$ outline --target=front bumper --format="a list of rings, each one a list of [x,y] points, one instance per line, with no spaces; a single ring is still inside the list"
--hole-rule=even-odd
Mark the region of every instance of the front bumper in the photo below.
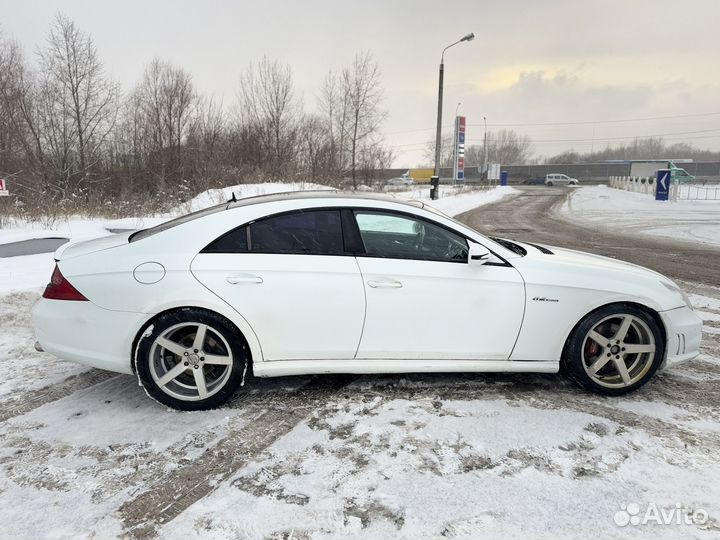
[[[698,356],[702,330],[702,320],[690,307],[683,307],[659,313],[665,327],[667,335],[666,352],[666,357],[660,369],[690,360]]]
[[[40,298],[31,309],[36,338],[41,349],[63,359],[114,372],[132,374],[131,351],[132,344],[137,333],[149,316],[148,314],[106,310],[88,301],[66,301]]]

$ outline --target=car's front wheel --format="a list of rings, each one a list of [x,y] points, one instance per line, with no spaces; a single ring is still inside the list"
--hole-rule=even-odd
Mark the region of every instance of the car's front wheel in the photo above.
[[[552,181],[548,181],[547,183],[546,181],[546,184],[548,187],[552,187],[553,186],[553,182]]]
[[[564,370],[570,377],[589,390],[608,395],[621,395],[632,391],[644,385],[653,375],[658,368],[664,357],[665,348],[662,330],[653,316],[645,310],[635,305],[617,304],[603,307],[589,314],[574,330],[569,338],[564,351],[562,361]]]
[[[135,361],[137,376],[150,397],[169,407],[182,410],[202,410],[215,408],[226,402],[242,383],[247,364],[246,347],[239,332],[229,320],[215,313],[195,308],[188,308],[162,315],[146,330],[137,345]]]

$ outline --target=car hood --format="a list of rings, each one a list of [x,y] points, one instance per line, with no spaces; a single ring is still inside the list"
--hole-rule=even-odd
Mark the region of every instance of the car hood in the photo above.
[[[59,247],[55,252],[54,257],[56,261],[65,260],[95,252],[104,250],[127,244],[130,236],[132,232],[114,234],[94,239],[67,243]]]
[[[570,290],[603,291],[613,299],[623,298],[634,301],[642,301],[648,305],[654,305],[658,311],[677,308],[687,305],[684,295],[679,287],[670,279],[659,273],[641,266],[603,256],[567,249],[516,242],[526,249],[527,255],[512,260],[512,264],[520,271],[527,283],[541,287],[545,286]]]
[[[660,277],[669,281],[665,276],[647,268],[631,263],[604,256],[569,249],[553,247],[547,247],[553,254],[548,256],[555,257],[559,260],[581,266],[589,266],[595,268],[604,268],[610,270],[628,272],[636,275],[656,278]]]

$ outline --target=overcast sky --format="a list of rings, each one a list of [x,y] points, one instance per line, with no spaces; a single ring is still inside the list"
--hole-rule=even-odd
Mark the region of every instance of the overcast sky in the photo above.
[[[624,137],[665,134],[668,141],[686,140],[704,148],[720,150],[720,0],[612,0],[396,1],[390,0],[324,1],[102,1],[0,0],[0,30],[20,41],[29,55],[43,43],[51,20],[59,9],[93,36],[108,72],[128,90],[140,77],[146,63],[156,55],[189,69],[199,89],[229,104],[234,100],[241,70],[264,54],[290,64],[308,110],[314,109],[320,81],[331,67],[338,68],[350,62],[357,51],[372,51],[381,66],[388,118],[384,127],[387,142],[396,147],[398,166],[411,166],[422,160],[427,141],[433,138],[436,114],[437,70],[441,49],[471,31],[477,39],[454,47],[446,55],[444,123],[450,127],[457,103],[462,102],[460,112],[468,117],[470,143],[483,140],[482,117],[486,115],[490,131],[506,125],[533,138],[537,155],[549,155],[570,148],[584,151],[605,146],[608,141]],[[620,120],[682,115],[686,117],[658,120],[614,122]]]

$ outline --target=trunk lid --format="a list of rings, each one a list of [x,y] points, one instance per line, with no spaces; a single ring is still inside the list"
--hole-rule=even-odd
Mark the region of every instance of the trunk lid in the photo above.
[[[94,239],[67,243],[61,246],[55,251],[54,255],[55,261],[65,260],[95,252],[109,249],[127,244],[130,236],[132,232],[115,234]]]

